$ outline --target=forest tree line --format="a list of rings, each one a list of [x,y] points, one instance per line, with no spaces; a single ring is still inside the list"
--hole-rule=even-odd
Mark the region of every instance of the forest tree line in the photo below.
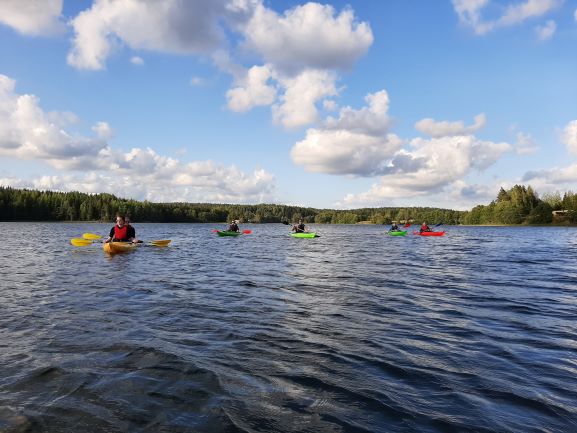
[[[464,224],[476,225],[483,224],[504,224],[508,225],[523,224],[545,224],[558,223],[577,224],[577,194],[570,191],[563,194],[557,192],[545,194],[541,197],[529,186],[516,185],[508,190],[501,188],[497,195],[497,198],[488,205],[479,205],[464,214],[461,221]]]
[[[539,224],[562,223],[577,224],[577,194],[572,192],[544,194],[542,198],[529,186],[516,185],[507,191],[501,188],[495,200],[489,204],[476,206],[469,211],[463,211],[426,207],[387,207],[346,210],[321,209],[275,204],[245,205],[241,204],[177,203],[158,203],[119,198],[110,194],[89,194],[77,192],[62,192],[21,189],[0,186],[0,221],[95,221],[112,222],[117,214],[130,215],[134,221],[143,222],[219,223],[236,219],[242,222],[265,223],[294,222],[301,218],[307,223],[342,224],[353,224],[363,222],[377,224],[389,224],[393,221],[401,222],[410,221],[416,224],[426,221],[430,224],[466,224],[470,225],[487,224]]]
[[[134,222],[220,223],[236,219],[242,222],[263,223],[295,222],[302,217],[306,223],[351,224],[362,222],[378,224],[389,224],[393,221],[415,220],[420,222],[425,221],[433,223],[458,224],[464,212],[445,209],[422,207],[400,207],[366,208],[350,210],[333,210],[275,204],[259,204],[255,205],[194,203],[156,203],[119,198],[110,194],[89,194],[77,192],[60,192],[0,187],[0,221],[96,221],[107,222],[114,221],[116,214],[129,215]]]

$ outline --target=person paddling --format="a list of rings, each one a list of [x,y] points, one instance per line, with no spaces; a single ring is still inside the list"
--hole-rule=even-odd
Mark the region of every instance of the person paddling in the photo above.
[[[297,233],[302,233],[307,231],[306,227],[302,219],[300,219],[299,218],[298,223],[299,224],[293,225],[292,230],[293,231]]]
[[[394,221],[393,220],[391,227],[389,231],[400,231],[400,230],[396,222]]]
[[[134,242],[134,237],[130,237],[128,227],[125,220],[124,216],[118,215],[116,218],[116,223],[114,227],[110,231],[109,237],[103,243],[116,242]]]
[[[227,231],[234,232],[239,232],[240,230],[237,224],[236,220],[232,220],[227,229]]]
[[[430,232],[432,231],[430,227],[425,223],[427,222],[423,222],[423,223],[420,228],[420,233],[426,232]]]
[[[135,229],[131,224],[130,216],[126,214],[125,219],[125,224],[127,227],[127,234],[129,239],[132,238],[132,242],[137,243],[141,242],[136,238]]]

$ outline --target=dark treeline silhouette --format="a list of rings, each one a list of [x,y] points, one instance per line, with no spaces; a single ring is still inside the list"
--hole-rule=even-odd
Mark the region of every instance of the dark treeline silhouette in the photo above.
[[[570,191],[562,195],[558,192],[545,194],[540,198],[530,186],[516,185],[507,191],[501,188],[496,199],[488,205],[479,205],[463,215],[461,220],[462,224],[504,224],[508,225],[519,224],[577,224],[577,194]]]
[[[468,212],[426,207],[395,207],[365,208],[350,210],[334,210],[274,204],[243,205],[239,204],[179,203],[156,203],[119,198],[110,194],[89,194],[77,192],[56,192],[0,187],[0,221],[113,221],[116,214],[129,214],[133,220],[141,222],[169,222],[214,223],[237,219],[243,222],[262,223],[294,222],[303,217],[305,223],[352,224],[363,222],[378,224],[389,224],[393,221],[402,222],[409,221],[419,224],[424,221],[433,224],[442,222],[446,224],[543,224],[558,223],[577,224],[577,194],[572,192],[545,194],[541,199],[530,186],[516,185],[508,191],[501,188],[496,199],[487,205],[478,205]]]
[[[420,223],[424,221],[432,223],[458,224],[465,212],[444,209],[415,207],[401,208],[397,207],[367,208],[348,210],[332,210],[274,204],[242,205],[238,204],[180,203],[156,203],[119,198],[110,194],[89,194],[77,192],[58,192],[0,187],[0,221],[113,221],[116,214],[129,214],[135,222],[167,222],[216,223],[237,219],[243,222],[264,223],[294,222],[302,217],[306,223],[349,224],[368,222],[378,224],[390,224],[392,220],[403,221],[410,220]]]

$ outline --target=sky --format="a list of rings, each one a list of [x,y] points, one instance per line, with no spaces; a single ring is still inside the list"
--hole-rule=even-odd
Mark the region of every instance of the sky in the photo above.
[[[517,184],[530,185],[540,194],[577,190],[577,0],[372,0],[313,2],[275,0],[0,0],[0,185],[18,188],[115,194],[120,197],[156,202],[273,203],[336,209],[399,206],[429,206],[465,210],[494,200],[499,190]]]

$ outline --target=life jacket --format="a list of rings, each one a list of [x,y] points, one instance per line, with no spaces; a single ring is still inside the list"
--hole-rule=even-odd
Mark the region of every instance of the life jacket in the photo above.
[[[119,225],[115,225],[114,228],[114,239],[116,240],[123,241],[128,239],[128,226],[125,225],[121,228],[117,226]]]

